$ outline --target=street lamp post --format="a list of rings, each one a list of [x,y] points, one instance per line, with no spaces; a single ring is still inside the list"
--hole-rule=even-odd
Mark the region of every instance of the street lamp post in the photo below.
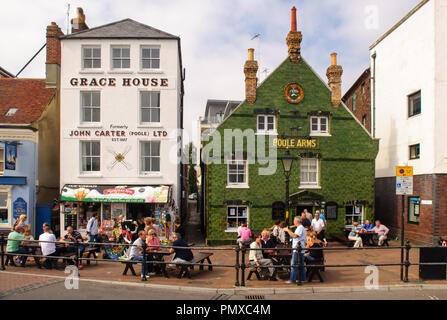
[[[289,150],[286,150],[286,151],[282,158],[282,163],[284,172],[286,179],[285,178],[286,190],[285,204],[286,214],[286,221],[287,227],[289,224],[289,213],[290,209],[289,204],[289,178],[291,173],[291,169],[294,161],[294,157],[290,154]]]

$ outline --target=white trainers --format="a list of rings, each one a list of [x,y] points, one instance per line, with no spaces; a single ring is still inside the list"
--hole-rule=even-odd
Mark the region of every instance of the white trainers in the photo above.
[[[327,247],[327,243],[326,238],[323,239],[324,245],[326,247]]]

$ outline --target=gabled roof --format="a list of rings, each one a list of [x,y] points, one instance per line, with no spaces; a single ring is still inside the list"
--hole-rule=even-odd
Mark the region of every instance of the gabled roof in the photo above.
[[[56,89],[52,88],[45,88],[45,79],[30,79],[4,78],[0,78],[0,124],[29,124],[37,120],[41,115],[45,109]],[[5,116],[13,107],[19,109],[11,116]]]
[[[0,75],[3,77],[14,78],[15,76],[6,70],[4,68],[0,67]]]
[[[138,22],[128,18],[123,20],[97,27],[81,31],[60,37],[62,39],[98,39],[105,38],[109,39],[114,38],[116,39],[121,38],[131,38],[162,39],[179,39],[179,37],[173,35]]]
[[[370,77],[370,68],[368,67],[367,69],[363,71],[363,72],[350,88],[347,91],[343,96],[342,99],[343,102],[347,102],[346,101],[355,89],[356,88],[357,88],[359,84],[365,80],[366,78]]]

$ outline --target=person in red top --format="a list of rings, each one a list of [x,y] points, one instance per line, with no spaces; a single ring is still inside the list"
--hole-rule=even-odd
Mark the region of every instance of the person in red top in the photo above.
[[[242,222],[241,227],[238,233],[238,237],[237,241],[240,247],[241,247],[244,245],[250,245],[251,241],[252,234],[251,230],[247,227],[245,223],[243,223]]]

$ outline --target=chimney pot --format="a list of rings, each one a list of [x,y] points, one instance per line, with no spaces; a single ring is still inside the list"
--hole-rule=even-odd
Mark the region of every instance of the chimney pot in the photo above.
[[[291,11],[292,11],[291,14],[291,31],[297,31],[297,24],[296,13],[296,9],[294,6]]]
[[[331,53],[331,65],[333,66],[337,65],[337,53]]]
[[[302,36],[301,32],[297,31],[296,10],[294,6],[291,11],[291,29],[287,36],[286,41],[288,48],[288,53],[292,64],[298,64],[300,60],[301,56],[300,53],[300,44],[302,40]]]
[[[248,50],[248,61],[253,61],[254,59],[254,50],[255,49],[251,48],[249,49]]]

